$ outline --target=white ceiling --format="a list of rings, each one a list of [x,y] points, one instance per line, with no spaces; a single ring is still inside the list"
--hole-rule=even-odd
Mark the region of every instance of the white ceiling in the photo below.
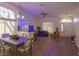
[[[21,7],[29,13],[36,17],[41,17],[41,13],[43,12],[47,12],[47,17],[57,17],[61,15],[69,14],[75,12],[73,11],[79,7],[79,3],[77,2],[15,2],[13,3]],[[43,4],[43,6],[40,6],[40,4]]]

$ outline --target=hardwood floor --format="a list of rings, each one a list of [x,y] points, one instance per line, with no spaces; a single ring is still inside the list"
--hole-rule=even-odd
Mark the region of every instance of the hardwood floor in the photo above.
[[[74,42],[74,43],[70,40],[70,38],[59,38],[58,40],[51,39],[47,37],[38,37],[38,39],[33,43],[33,48],[32,48],[32,56],[77,56],[78,55],[78,50]],[[8,56],[16,56],[13,51],[8,53],[8,51],[6,51],[7,53],[6,55],[8,55]],[[17,52],[18,56],[23,56],[23,53]],[[0,51],[0,52],[2,52]],[[1,53],[0,54],[1,55]]]
[[[38,39],[34,44],[33,52],[33,56],[77,56],[78,54],[78,50],[75,44],[76,43],[74,43],[69,39],[71,38],[59,38],[58,40],[54,40],[50,39],[47,37],[39,37]]]

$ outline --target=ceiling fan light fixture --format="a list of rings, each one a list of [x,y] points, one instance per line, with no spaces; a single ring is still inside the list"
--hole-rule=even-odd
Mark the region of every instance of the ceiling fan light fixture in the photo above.
[[[42,12],[42,14],[41,12],[42,17],[46,17],[47,13]]]

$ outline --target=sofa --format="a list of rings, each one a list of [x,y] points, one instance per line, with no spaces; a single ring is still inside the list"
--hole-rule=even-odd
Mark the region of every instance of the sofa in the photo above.
[[[48,36],[50,34],[46,31],[39,31],[38,33],[37,31],[37,36]]]

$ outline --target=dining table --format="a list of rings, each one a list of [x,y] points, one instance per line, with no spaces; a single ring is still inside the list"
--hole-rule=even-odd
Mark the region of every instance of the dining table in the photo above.
[[[29,39],[31,38],[21,39],[17,39],[19,40],[12,39],[9,37],[7,38],[3,39],[5,38],[0,38],[1,41],[5,42],[10,46],[11,46],[13,50],[14,48],[15,54],[16,55],[17,55],[17,51],[18,47],[19,46],[23,44],[24,44],[25,40]]]

